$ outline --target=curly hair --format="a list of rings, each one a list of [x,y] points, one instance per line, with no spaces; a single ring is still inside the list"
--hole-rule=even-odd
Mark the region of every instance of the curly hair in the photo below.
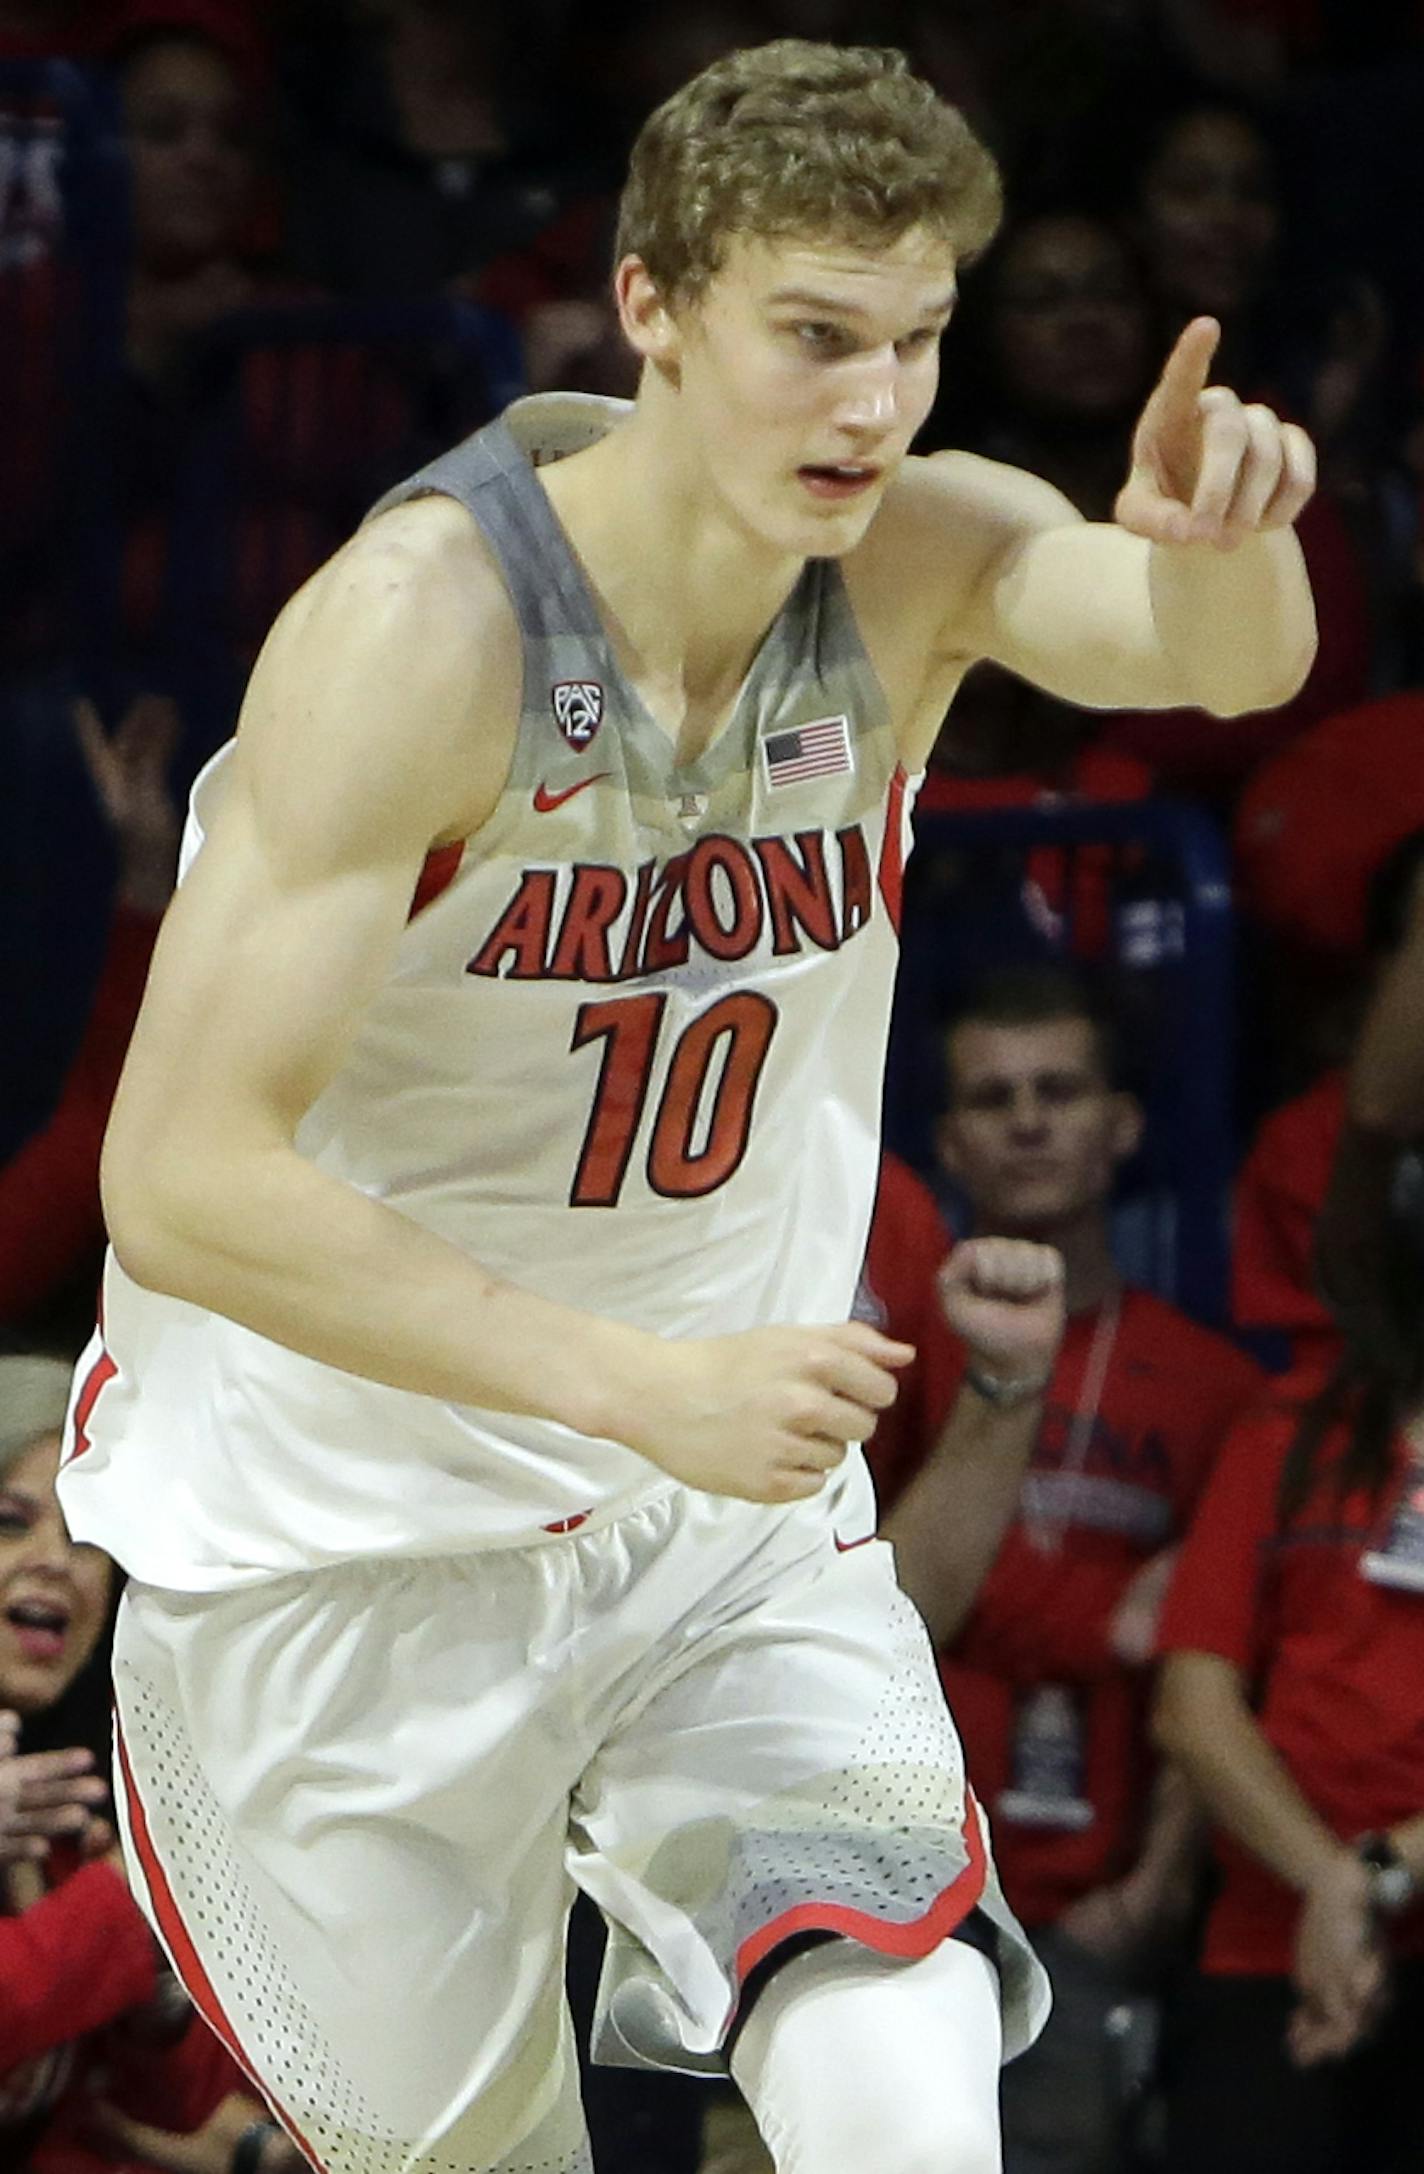
[[[997,167],[960,112],[914,74],[900,51],[785,39],[728,54],[702,71],[651,114],[634,145],[617,223],[617,257],[638,256],[666,300],[694,301],[719,269],[730,238],[815,239],[874,249],[890,245],[920,227],[967,260],[987,246],[998,225],[1003,203]]]

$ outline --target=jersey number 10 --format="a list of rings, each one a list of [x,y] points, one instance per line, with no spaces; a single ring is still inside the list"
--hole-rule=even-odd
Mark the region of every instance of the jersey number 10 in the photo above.
[[[758,1084],[778,1019],[777,1006],[760,993],[742,991],[723,997],[684,1027],[673,1049],[653,1122],[647,1155],[647,1178],[652,1191],[673,1198],[702,1197],[724,1184],[740,1166],[747,1148]],[[667,997],[661,992],[583,1004],[576,1017],[571,1052],[600,1039],[605,1045],[592,1108],[569,1198],[572,1206],[609,1207],[617,1205],[648,1095]],[[702,1113],[714,1062],[724,1041],[726,1046],[708,1111]]]

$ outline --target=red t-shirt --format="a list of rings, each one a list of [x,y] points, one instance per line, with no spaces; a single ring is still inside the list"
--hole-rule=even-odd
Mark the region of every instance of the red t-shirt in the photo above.
[[[1360,1553],[1386,1529],[1409,1457],[1402,1438],[1396,1446],[1396,1479],[1378,1505],[1361,1489],[1338,1498],[1330,1475],[1348,1437],[1342,1427],[1326,1439],[1321,1474],[1305,1506],[1282,1531],[1276,1505],[1282,1465],[1298,1424],[1299,1400],[1264,1406],[1233,1429],[1190,1530],[1158,1630],[1160,1652],[1194,1651],[1220,1655],[1249,1679],[1258,1725],[1318,1815],[1344,1840],[1424,1812],[1424,1593],[1380,1587],[1361,1574]],[[1207,1926],[1201,1967],[1213,1974],[1285,1974],[1292,1966],[1299,1897],[1232,1837],[1220,1832],[1215,1841],[1223,1882]],[[1397,1944],[1410,1952],[1424,1951],[1424,1908],[1392,1927]]]
[[[6,2138],[43,2121],[25,2164],[37,2174],[86,2174],[114,2163],[87,2138],[95,2090],[133,2118],[172,2130],[189,2131],[200,2125],[229,2093],[249,2088],[220,2044],[197,2016],[176,2042],[149,2048],[126,2038],[122,2019],[151,2000],[158,1980],[155,1941],[123,1879],[106,1863],[81,1865],[72,1849],[55,1846],[50,1859],[51,1892],[19,1915],[0,1915],[0,2164],[6,2164]]]
[[[942,1674],[978,1795],[993,1816],[996,1859],[1009,1901],[1029,1926],[1052,1922],[1079,1896],[1126,1871],[1135,1859],[1154,1766],[1145,1724],[1148,1689],[1143,1672],[1118,1661],[1109,1644],[1110,1623],[1127,1588],[1144,1562],[1182,1534],[1223,1437],[1242,1404],[1259,1394],[1261,1373],[1236,1347],[1149,1293],[1126,1291],[1096,1413],[1077,1426],[1103,1315],[1097,1311],[1069,1320],[1020,1507]],[[1015,1780],[1016,1737],[1028,1694],[1041,1685],[1063,1686],[1077,1718],[1081,1799],[1092,1813],[1078,1829],[1021,1824],[995,1804]],[[945,1326],[931,1368],[943,1399],[919,1448],[926,1453],[959,1387],[964,1351]],[[884,1500],[899,1492],[914,1466],[904,1461],[896,1472],[876,1471]],[[1041,1546],[1029,1517],[1056,1527],[1056,1546]]]
[[[1242,795],[1233,822],[1232,846],[1238,905],[1290,945],[1358,973],[1367,947],[1368,898],[1373,875],[1397,844],[1424,822],[1424,692],[1408,688],[1328,715],[1258,768]]]
[[[1296,1365],[1320,1364],[1338,1349],[1338,1333],[1315,1288],[1314,1255],[1316,1228],[1326,1197],[1346,1109],[1346,1078],[1342,1070],[1328,1072],[1307,1091],[1272,1113],[1262,1124],[1239,1175],[1236,1193],[1232,1288],[1232,1313],[1240,1328],[1277,1330],[1292,1337]]]
[[[931,1438],[931,1412],[946,1409],[936,1382],[936,1363],[946,1332],[936,1293],[935,1274],[949,1251],[950,1237],[932,1191],[900,1158],[886,1151],[881,1160],[879,1183],[856,1311],[891,1337],[915,1345],[916,1358],[899,1373],[896,1402],[880,1419],[867,1453],[877,1474],[898,1471],[915,1453],[914,1446]]]

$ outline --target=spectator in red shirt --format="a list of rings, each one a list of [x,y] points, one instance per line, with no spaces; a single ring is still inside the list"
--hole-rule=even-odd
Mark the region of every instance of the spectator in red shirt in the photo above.
[[[1005,2164],[1010,2173],[1097,2168],[1115,2148],[1122,2113],[1107,2016],[1135,1991],[1143,1958],[1171,1927],[1189,1888],[1193,1822],[1182,1792],[1157,1776],[1146,1733],[1147,1673],[1157,1606],[1174,1550],[1233,1414],[1258,1389],[1258,1370],[1231,1345],[1151,1295],[1123,1287],[1110,1251],[1109,1201],[1117,1169],[1138,1143],[1143,1113],[1118,1085],[1113,1029],[1070,973],[1036,968],[992,977],[968,1001],[946,1037],[947,1102],[939,1145],[973,1212],[975,1231],[1051,1243],[1065,1259],[1067,1325],[1008,1530],[961,1628],[940,1607],[947,1551],[955,1545],[951,1499],[937,1500],[943,1447],[934,1434],[966,1378],[966,1352],[942,1325],[930,1370],[939,1385],[939,1409],[899,1469],[877,1469],[903,1582],[944,1644],[943,1679],[964,1740],[969,1771],[994,1820],[996,1857],[1007,1894],[1032,1930],[1055,1979],[1056,2011],[1040,2044],[1004,2076]]]
[[[1237,1186],[1233,1267],[1233,1317],[1241,1328],[1288,1337],[1296,1367],[1329,1361],[1338,1348],[1338,1330],[1319,1292],[1315,1261],[1317,1232],[1346,1115],[1346,1074],[1336,1066],[1265,1119],[1241,1171]],[[1403,837],[1374,872],[1365,905],[1363,954],[1373,975],[1395,956],[1424,904],[1424,830],[1422,826]]]
[[[71,1369],[53,1358],[0,1356],[0,1706],[6,1710],[0,1726],[0,2164],[35,2174],[97,2174],[104,2168],[177,2165],[175,2131],[203,2131],[182,2150],[188,2174],[227,2174],[234,2136],[265,2118],[226,2054],[174,1988],[129,1888],[100,1805],[105,1794],[86,1751],[19,1752],[14,1717],[30,1729],[61,1703],[99,1647],[109,1619],[114,1569],[102,1553],[68,1540],[53,1490]],[[264,2125],[248,2174],[297,2174],[301,2161]],[[130,2149],[136,2135],[155,2139],[159,2156],[148,2162]]]
[[[1290,1391],[1231,1435],[1182,1554],[1160,1626],[1164,1665],[1156,1732],[1162,1745],[1185,1769],[1217,1819],[1220,1880],[1172,2066],[1169,2169],[1186,2174],[1208,2163],[1222,2174],[1397,2174],[1420,2163],[1417,2048],[1424,2025],[1424,1427],[1424,1164],[1406,1149],[1378,1214],[1372,1299],[1343,1313],[1344,1357],[1323,1388]]]

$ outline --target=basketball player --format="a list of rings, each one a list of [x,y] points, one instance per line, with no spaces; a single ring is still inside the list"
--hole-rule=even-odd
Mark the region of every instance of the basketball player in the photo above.
[[[975,458],[906,459],[931,400],[959,262],[988,240],[999,199],[988,156],[896,55],[785,43],[719,61],[656,113],[640,138],[622,211],[616,301],[643,372],[629,411],[559,397],[522,408],[403,487],[281,616],[254,674],[238,739],[198,782],[184,866],[107,1143],[108,1264],[102,1329],[78,1375],[63,1493],[69,1519],[132,1574],[116,1658],[122,1812],[135,1879],[189,1986],[317,2163],[345,2174],[572,2174],[587,2167],[558,1967],[572,1876],[612,1924],[598,2030],[603,2056],[694,2069],[730,2063],[785,2174],[977,2174],[996,2165],[995,2069],[1042,2021],[1045,1983],[1000,1895],[920,1623],[896,1589],[859,1450],[908,1352],[848,1317],[875,1184],[879,1088],[908,807],[937,724],[964,670],[985,655],[1082,702],[1248,709],[1285,699],[1310,663],[1314,619],[1291,524],[1311,491],[1311,448],[1298,431],[1206,384],[1217,328],[1188,327],[1144,413],[1115,525],[1086,525],[1051,487]],[[1019,1430],[1046,1377],[1062,1311],[1051,1256],[1009,1245],[955,1271],[983,1425]]]

